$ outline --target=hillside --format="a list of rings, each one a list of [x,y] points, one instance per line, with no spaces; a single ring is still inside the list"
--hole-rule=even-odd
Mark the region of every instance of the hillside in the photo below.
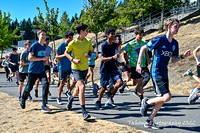
[[[186,59],[182,60],[181,61],[174,64],[173,65],[170,61],[169,66],[169,71],[170,89],[173,94],[189,95],[189,90],[195,87],[196,87],[197,83],[192,79],[188,77],[185,78],[182,76],[184,72],[188,70],[188,69],[192,69],[194,71],[195,75],[197,74],[196,69],[196,62],[192,54],[191,56]],[[186,50],[190,49],[193,51],[200,43],[200,16],[199,16],[192,18],[189,20],[181,22],[180,25],[179,34],[174,37],[179,43],[179,54],[181,54],[185,52]],[[95,71],[95,79],[98,84],[99,84],[99,77],[100,79],[99,70],[100,64],[100,60],[99,58],[96,62]],[[153,39],[155,37],[159,35],[165,34],[165,32],[161,33],[157,32],[155,32],[145,36],[144,39],[145,40]],[[151,80],[148,85],[144,88],[151,88],[152,86]],[[122,47],[123,47],[126,45],[124,44]]]

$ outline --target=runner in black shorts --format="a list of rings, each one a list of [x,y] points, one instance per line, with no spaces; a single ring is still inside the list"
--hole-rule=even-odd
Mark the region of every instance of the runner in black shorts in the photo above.
[[[29,60],[28,59],[29,50],[31,45],[31,42],[29,41],[27,41],[24,43],[26,50],[21,53],[20,59],[20,63],[19,78],[20,83],[19,86],[19,101],[21,98],[21,94],[24,82],[24,81],[28,75]],[[32,100],[32,98],[30,94],[29,93],[28,99],[31,100]]]

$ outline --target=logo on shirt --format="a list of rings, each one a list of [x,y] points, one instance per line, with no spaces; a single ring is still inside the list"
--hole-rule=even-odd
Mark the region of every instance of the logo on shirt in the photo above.
[[[161,55],[170,57],[171,55],[172,57],[172,52],[167,51],[163,51],[162,49],[162,54]]]
[[[45,56],[45,53],[47,52],[43,51],[38,51],[38,56]]]
[[[164,44],[162,48],[166,48],[166,46]]]

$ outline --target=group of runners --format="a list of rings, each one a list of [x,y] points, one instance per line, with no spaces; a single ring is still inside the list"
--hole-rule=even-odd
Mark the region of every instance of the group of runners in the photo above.
[[[169,89],[168,70],[168,65],[170,58],[173,64],[191,55],[191,50],[188,50],[179,56],[179,46],[177,41],[172,37],[177,34],[179,29],[179,21],[176,19],[169,19],[165,22],[166,34],[157,37],[147,43],[147,42],[143,40],[144,30],[141,28],[135,28],[135,39],[128,43],[122,50],[120,45],[122,44],[120,35],[115,35],[115,29],[111,28],[107,28],[105,32],[107,39],[101,46],[101,54],[100,61],[101,59],[100,72],[100,86],[93,82],[95,62],[97,58],[97,54],[94,50],[91,40],[86,37],[88,33],[88,26],[82,22],[76,26],[78,37],[73,39],[74,33],[69,31],[65,35],[65,41],[59,45],[54,61],[58,61],[59,75],[59,82],[57,103],[62,104],[61,94],[62,94],[65,83],[67,87],[65,94],[68,98],[66,109],[71,111],[74,98],[78,95],[82,111],[83,119],[86,120],[90,118],[90,114],[86,111],[85,102],[85,87],[87,83],[87,79],[91,76],[91,79],[93,87],[93,95],[98,97],[96,102],[94,105],[97,110],[101,110],[102,106],[101,100],[104,94],[108,99],[104,106],[115,107],[113,99],[118,90],[122,94],[126,86],[135,86],[134,94],[140,98],[141,104],[140,112],[142,116],[146,116],[149,108],[153,105],[152,111],[145,122],[144,127],[148,128],[159,129],[159,127],[152,121],[164,103],[170,101],[171,97],[172,97]],[[48,45],[50,40],[46,38],[46,30],[39,30],[37,33],[39,40],[32,44],[28,41],[24,43],[26,50],[21,53],[20,59],[19,80],[19,95],[20,105],[22,109],[25,109],[27,99],[31,99],[30,92],[33,88],[34,84],[36,84],[35,92],[35,96],[38,97],[38,82],[41,81],[42,85],[42,107],[41,111],[46,112],[52,111],[47,105],[48,103],[48,94],[51,95],[49,88],[51,80],[50,67],[50,54],[52,49]],[[194,103],[199,97],[200,78],[199,78],[192,73],[192,70],[188,70],[184,75],[193,77],[199,84],[196,88],[191,90],[188,100],[189,104]],[[148,99],[143,97],[143,87],[147,84],[150,79],[151,76],[156,95],[155,98]],[[193,53],[197,63],[198,76],[200,76],[200,68],[199,66],[200,62],[197,56],[197,53],[200,49],[199,47],[195,49]],[[9,59],[10,64],[14,66],[19,66],[17,63],[13,62],[13,54]],[[22,87],[27,76],[27,83],[22,94]],[[126,76],[126,80],[122,80],[122,75],[123,71]],[[12,74],[16,70],[18,70],[17,67],[11,68]],[[147,67],[151,62],[151,72]],[[6,71],[8,71],[6,67],[6,61],[3,61]],[[154,50],[153,57],[150,51]],[[8,74],[6,74],[8,80],[10,80]]]

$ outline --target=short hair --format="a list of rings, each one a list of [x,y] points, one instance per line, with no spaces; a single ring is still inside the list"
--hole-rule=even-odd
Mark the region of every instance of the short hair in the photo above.
[[[79,35],[80,33],[80,31],[83,30],[83,31],[88,28],[88,25],[84,24],[85,23],[81,23],[79,24],[75,27]]]
[[[66,38],[68,38],[70,36],[74,36],[74,33],[70,31],[67,31],[64,36]]]
[[[46,30],[42,29],[40,29],[41,30],[38,30],[37,34],[38,36],[41,32],[45,32],[46,34]]]
[[[168,30],[168,26],[172,26],[173,22],[175,22],[175,21],[179,23],[181,22],[177,19],[175,18],[171,18],[173,19],[169,19],[165,22],[164,26],[165,24],[165,30],[167,31]]]
[[[12,51],[17,51],[17,48],[13,48]]]
[[[142,27],[138,27],[136,28],[134,33],[137,35],[141,33],[143,34],[144,33],[144,29]]]
[[[32,43],[28,40],[23,44],[26,45],[30,43]]]
[[[115,35],[115,38],[117,38],[117,37],[121,38],[121,36],[122,35],[119,34]]]
[[[46,41],[51,39],[47,36],[46,39]]]
[[[115,32],[115,29],[113,28],[107,28],[105,32],[106,36],[108,33],[108,36],[111,32]]]

